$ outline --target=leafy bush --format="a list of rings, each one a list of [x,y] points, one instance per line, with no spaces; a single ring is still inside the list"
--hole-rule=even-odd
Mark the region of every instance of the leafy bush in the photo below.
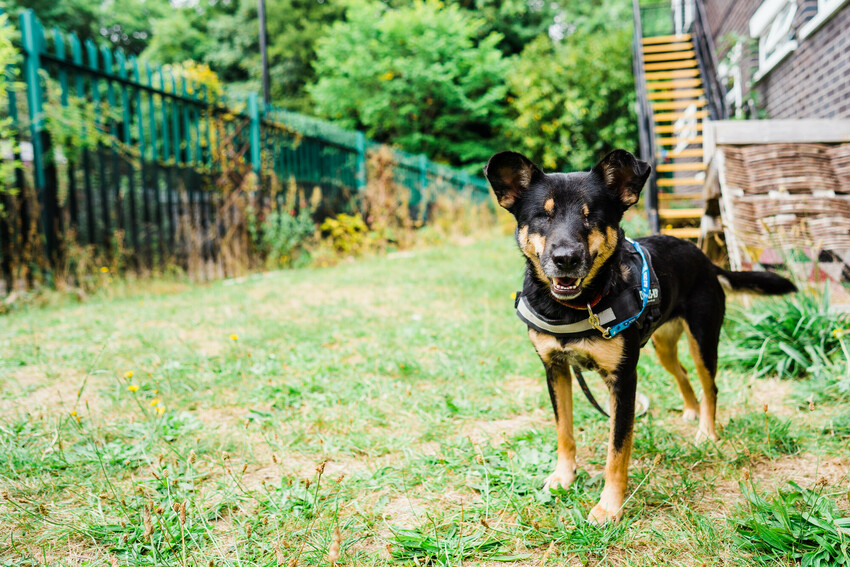
[[[291,267],[297,265],[302,265],[309,260],[309,245],[316,231],[316,226],[313,221],[311,211],[305,207],[298,211],[272,211],[262,223],[259,237],[261,244],[266,251],[267,264],[271,266]]]
[[[319,40],[314,68],[319,79],[310,89],[317,111],[347,128],[364,128],[367,135],[382,142],[390,142],[412,153],[426,153],[433,159],[459,165],[471,165],[476,171],[500,145],[496,139],[505,125],[507,109],[505,77],[510,64],[497,47],[503,38],[499,33],[484,34],[487,22],[454,5],[429,0],[416,2],[394,9],[382,3],[351,3],[344,21],[337,21],[326,36]]]
[[[333,250],[341,254],[358,254],[364,251],[367,242],[368,227],[359,213],[355,215],[339,214],[335,217],[326,219],[321,226],[322,233],[326,236],[328,243]]]
[[[511,110],[516,116],[507,130],[511,145],[524,152],[545,169],[562,171],[581,170],[594,164],[605,152],[615,148],[635,149],[637,134],[634,114],[635,90],[630,56],[611,56],[611,54],[629,54],[632,31],[626,24],[618,26],[616,17],[601,31],[583,28],[558,43],[547,36],[541,36],[527,45],[515,62],[507,78],[515,98],[511,102]],[[604,72],[599,66],[604,60]]]
[[[758,377],[769,375],[792,378],[803,376],[808,373],[816,374],[834,372],[836,364],[848,364],[843,337],[850,325],[850,315],[831,313],[828,289],[822,294],[810,290],[804,291],[772,301],[761,301],[751,308],[732,307],[729,312],[725,329],[731,340],[724,343],[730,346],[726,357],[746,368],[753,370]]]
[[[803,567],[850,565],[850,517],[841,517],[834,500],[821,492],[803,488],[791,481],[789,490],[779,491],[772,503],[758,495],[754,489],[742,484],[741,490],[748,502],[748,509],[741,510],[742,518],[734,520],[739,542],[745,549],[764,554],[758,558],[768,560],[784,557],[800,562]]]

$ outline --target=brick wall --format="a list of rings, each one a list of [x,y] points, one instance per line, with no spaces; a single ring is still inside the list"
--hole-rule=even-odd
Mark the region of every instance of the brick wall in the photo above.
[[[799,47],[755,85],[757,107],[766,112],[769,118],[850,118],[850,5],[846,5],[813,35],[802,40],[798,38]],[[761,0],[705,0],[706,14],[718,52],[717,59],[721,61],[734,42],[729,40],[736,37],[749,38],[749,20],[761,4]],[[757,42],[750,39],[742,65],[746,97],[747,88],[758,66]],[[816,14],[817,0],[798,0],[798,9],[794,24],[796,31]]]

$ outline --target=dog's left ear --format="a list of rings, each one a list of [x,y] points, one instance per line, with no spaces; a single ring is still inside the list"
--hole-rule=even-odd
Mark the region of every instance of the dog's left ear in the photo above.
[[[638,201],[641,191],[651,173],[651,166],[647,163],[638,159],[627,150],[617,149],[608,154],[593,168],[592,173],[599,175],[609,189],[615,192],[625,208],[632,206]]]

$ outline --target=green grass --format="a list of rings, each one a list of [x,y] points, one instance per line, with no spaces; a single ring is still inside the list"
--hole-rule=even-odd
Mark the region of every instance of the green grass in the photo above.
[[[694,445],[695,425],[680,421],[681,399],[671,377],[658,364],[649,346],[639,364],[640,389],[651,397],[651,412],[637,422],[625,521],[600,529],[583,522],[601,492],[608,427],[576,390],[575,409],[580,475],[570,490],[544,494],[540,487],[554,465],[555,433],[541,366],[514,312],[510,295],[521,284],[522,260],[507,236],[466,246],[429,249],[410,254],[366,259],[326,269],[304,269],[194,287],[153,281],[148,292],[109,291],[82,304],[50,299],[44,307],[25,307],[0,319],[0,565],[199,565],[325,565],[336,527],[340,532],[341,565],[497,564],[710,565],[794,564],[794,554],[761,553],[737,535],[747,500],[737,485],[746,471],[759,481],[766,499],[790,478],[806,488],[827,474],[831,493],[848,490],[848,423],[841,395],[818,398],[811,409],[794,383],[787,389],[769,388],[721,358],[719,422],[726,426],[720,442]],[[590,374],[591,389],[604,398],[602,382]],[[837,501],[837,515],[847,508],[846,499]],[[682,361],[695,377],[689,358]]]

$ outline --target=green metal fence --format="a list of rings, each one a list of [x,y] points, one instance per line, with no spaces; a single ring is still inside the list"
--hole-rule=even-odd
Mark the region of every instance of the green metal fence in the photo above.
[[[8,287],[15,277],[9,258],[22,259],[48,268],[61,264],[69,242],[94,248],[108,254],[118,246],[136,267],[151,268],[182,259],[193,245],[206,260],[214,261],[218,253],[217,236],[227,232],[230,223],[244,222],[244,211],[234,205],[237,198],[254,202],[279,198],[278,186],[293,178],[300,188],[320,187],[323,198],[321,211],[326,214],[356,207],[357,196],[367,184],[367,153],[377,146],[360,132],[345,130],[324,121],[260,104],[255,93],[243,101],[230,101],[166,67],[154,66],[54,29],[47,33],[31,10],[20,14],[23,93],[9,92],[9,113],[18,124],[20,145],[31,144],[32,154],[12,182],[21,190],[16,197],[3,195],[6,214],[0,221],[0,274]],[[409,192],[411,207],[423,215],[436,192],[453,189],[487,197],[486,181],[418,156],[395,150],[394,180]],[[38,214],[36,235],[26,226]],[[255,184],[244,185],[252,173]]]

